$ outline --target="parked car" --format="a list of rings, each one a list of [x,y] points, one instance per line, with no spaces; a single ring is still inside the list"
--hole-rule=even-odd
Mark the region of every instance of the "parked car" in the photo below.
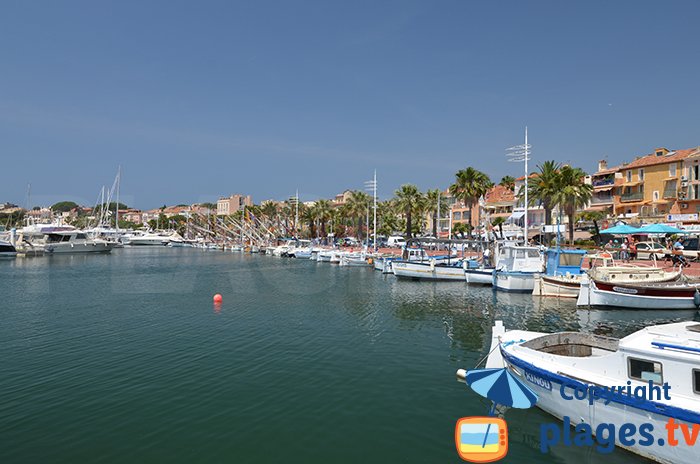
[[[662,244],[657,242],[646,241],[642,242],[636,243],[637,259],[651,259],[656,258],[656,260],[660,260],[664,259],[667,254],[669,254],[669,250],[665,248]]]
[[[387,241],[387,245],[390,247],[402,247],[406,245],[406,242],[403,236],[390,236]]]
[[[688,259],[693,260],[697,260],[700,253],[700,241],[698,237],[689,237],[680,241],[683,246],[682,254]]]

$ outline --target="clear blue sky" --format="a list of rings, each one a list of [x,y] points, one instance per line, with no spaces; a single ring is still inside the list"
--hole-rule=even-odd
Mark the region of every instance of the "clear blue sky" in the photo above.
[[[360,188],[377,168],[381,197],[389,197],[401,183],[415,183],[422,189],[449,186],[457,170],[471,165],[488,173],[496,182],[505,174],[520,175],[523,165],[505,162],[504,148],[521,142],[525,124],[529,127],[534,166],[547,159],[572,162],[590,173],[603,156],[613,164],[652,151],[655,147],[686,148],[700,145],[700,41],[697,34],[700,1],[599,1],[572,2],[550,1],[245,1],[89,1],[6,1],[2,5],[0,53],[0,200],[26,204],[27,183],[32,183],[32,206],[67,199],[93,204],[102,185],[111,183],[120,164],[123,169],[122,195],[127,204],[142,208],[210,200],[235,192],[251,193],[256,201],[287,198],[298,188],[303,200],[331,196],[347,188]]]

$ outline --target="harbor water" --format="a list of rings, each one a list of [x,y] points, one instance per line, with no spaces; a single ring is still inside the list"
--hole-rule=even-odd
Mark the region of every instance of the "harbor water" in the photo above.
[[[493,320],[502,319],[506,327],[542,331],[574,330],[621,337],[650,324],[696,318],[695,312],[581,311],[572,300],[542,299],[529,295],[497,293],[488,288],[470,288],[464,284],[403,281],[367,268],[347,268],[312,261],[183,248],[123,248],[106,255],[49,257],[0,261],[0,351],[2,358],[0,381],[0,463],[236,462],[241,463],[404,463],[461,462],[454,448],[454,426],[459,417],[486,414],[487,403],[454,378],[457,368],[472,368],[487,354]],[[507,412],[511,445],[504,463],[599,463],[602,456],[593,449],[559,446],[546,456],[539,451],[539,426],[556,420],[536,408]],[[644,463],[642,459],[619,449],[604,457],[607,463]],[[224,304],[214,307],[211,296],[221,293]]]

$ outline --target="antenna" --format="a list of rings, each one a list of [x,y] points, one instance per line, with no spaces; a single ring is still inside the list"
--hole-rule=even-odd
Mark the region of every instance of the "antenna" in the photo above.
[[[524,144],[511,147],[505,150],[508,161],[515,162],[524,162],[525,176],[525,202],[524,225],[524,236],[525,244],[528,244],[528,185],[529,172],[528,167],[528,161],[530,160],[531,146],[528,142],[528,130],[526,125],[525,130],[525,140]]]

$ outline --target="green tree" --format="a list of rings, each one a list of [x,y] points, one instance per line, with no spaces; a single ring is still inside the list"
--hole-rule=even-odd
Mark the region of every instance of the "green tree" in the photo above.
[[[574,237],[575,217],[577,209],[587,205],[591,198],[592,194],[592,186],[583,182],[586,174],[583,170],[566,165],[560,168],[557,183],[558,187],[557,192],[554,197],[555,204],[559,206],[565,213],[569,220],[569,243],[573,244]]]
[[[356,232],[358,240],[363,241],[362,224],[364,223],[369,206],[371,197],[367,193],[360,191],[353,191],[347,203],[348,213],[354,220],[356,225]]]
[[[325,199],[322,199],[317,201],[314,207],[315,216],[319,224],[321,237],[327,237],[327,233],[326,226],[328,222],[332,218],[332,214],[333,206],[330,201]]]
[[[503,217],[495,217],[491,222],[492,226],[494,227],[498,227],[501,238],[502,239],[504,239],[503,226],[503,225],[506,221],[507,220]]]
[[[71,201],[62,201],[56,203],[49,208],[54,212],[68,212],[80,206],[76,203]]]
[[[433,190],[428,190],[425,195],[425,201],[426,211],[432,215],[432,235],[438,239],[438,232],[437,228],[438,220],[438,216],[442,217],[449,209],[445,197],[439,189],[435,189]],[[437,209],[439,204],[439,210]]]
[[[600,238],[600,229],[598,223],[598,221],[605,219],[606,215],[603,211],[584,211],[578,214],[581,220],[592,222],[594,227],[594,232],[591,237],[599,244]]]
[[[507,175],[503,177],[499,183],[499,185],[503,186],[513,191],[515,187],[515,178],[509,175]]]
[[[405,184],[395,191],[396,200],[396,206],[404,215],[406,223],[405,233],[407,239],[412,237],[413,228],[412,217],[422,205],[423,196],[416,186],[411,184]]]
[[[493,185],[488,176],[484,173],[471,167],[456,172],[456,182],[449,187],[449,191],[456,199],[460,201],[468,208],[469,214],[469,228],[471,229],[473,218],[473,207],[479,200]]]

